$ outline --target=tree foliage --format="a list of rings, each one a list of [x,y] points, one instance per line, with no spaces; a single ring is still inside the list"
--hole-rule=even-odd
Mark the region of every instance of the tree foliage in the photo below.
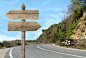
[[[85,7],[86,5],[86,0],[71,0],[69,1],[73,2],[73,6],[76,8],[84,6],[82,7]]]
[[[73,14],[75,12],[72,12],[76,9],[73,7],[73,3],[69,4],[68,3],[67,9],[68,7],[67,15],[69,16]]]

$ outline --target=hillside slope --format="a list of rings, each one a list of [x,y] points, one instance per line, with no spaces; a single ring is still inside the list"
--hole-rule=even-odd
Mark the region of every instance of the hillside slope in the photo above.
[[[81,15],[80,19],[76,19],[76,23],[74,20],[75,20],[73,16],[74,16],[73,14],[72,17],[68,18],[67,18],[58,24],[54,24],[49,27],[49,28],[44,31],[43,32],[39,37],[40,38],[37,38],[36,42],[39,43],[55,43],[59,41],[60,44],[61,42],[66,40],[67,39],[85,39],[86,37],[86,27],[85,29],[86,25],[86,20],[85,15],[86,17],[86,10],[84,13],[83,11],[82,17]]]
[[[82,21],[84,19],[85,19],[86,14],[86,10],[83,15],[80,19],[81,20],[77,25],[78,26],[79,26],[76,31],[75,30],[74,28],[74,30],[75,34],[74,34],[70,36],[72,39],[86,39],[86,21]]]
[[[55,42],[55,40],[57,40],[55,37],[55,36],[57,32],[57,24],[54,24],[52,25],[42,33],[36,41],[39,43],[50,43],[51,41]],[[52,39],[53,40],[51,40],[51,39]]]

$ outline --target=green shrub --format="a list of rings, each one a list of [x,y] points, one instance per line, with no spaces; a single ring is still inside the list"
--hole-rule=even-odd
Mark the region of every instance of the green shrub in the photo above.
[[[18,43],[18,45],[21,45],[21,43]]]
[[[59,39],[59,43],[60,43],[65,39]]]
[[[42,29],[42,33],[43,32],[46,30]]]
[[[74,40],[69,37],[67,37],[67,40],[73,41]]]
[[[0,44],[1,45],[2,45],[1,41]]]
[[[10,42],[8,41],[4,41],[3,40],[2,45],[10,45]]]
[[[84,22],[86,20],[86,16],[85,15]]]
[[[75,29],[75,31],[81,26],[79,25],[77,25]]]
[[[69,37],[69,36],[74,34],[76,33],[72,32],[72,29],[73,31],[78,23],[78,20],[76,20],[76,24],[74,21],[72,24],[72,21],[69,25],[68,29],[66,33],[67,37]]]
[[[85,47],[85,44],[80,45],[83,47]]]

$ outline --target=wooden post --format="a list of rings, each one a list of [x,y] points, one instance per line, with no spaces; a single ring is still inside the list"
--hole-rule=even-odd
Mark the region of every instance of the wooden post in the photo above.
[[[22,37],[21,42],[21,58],[25,58],[25,31],[35,31],[41,27],[37,22],[25,22],[26,19],[34,19],[38,20],[39,18],[39,10],[25,10],[25,7],[24,2],[21,7],[22,10],[11,10],[4,16],[6,16],[10,19],[18,19],[16,20],[21,19],[22,19],[22,22],[8,22],[8,31],[22,31],[21,36],[22,34],[21,39]]]
[[[22,36],[21,45],[21,58],[25,58],[25,31],[22,31],[22,35],[21,38]],[[25,7],[24,2],[21,7],[22,10],[25,10]],[[25,22],[25,20],[22,20],[22,22]]]
[[[37,22],[25,22],[26,19],[37,19],[38,21],[39,17],[39,10],[25,10],[25,7],[24,2],[21,7],[22,10],[11,10],[4,16],[6,16],[11,19],[22,19],[22,22],[8,22],[8,31],[22,31],[21,36],[22,40],[21,38],[21,58],[25,58],[25,31],[35,31],[41,27]]]

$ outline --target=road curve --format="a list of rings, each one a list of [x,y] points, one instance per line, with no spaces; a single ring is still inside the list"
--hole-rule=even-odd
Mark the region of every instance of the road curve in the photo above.
[[[64,48],[56,47],[52,44],[33,44],[29,45],[26,45],[25,48],[25,58],[86,58],[86,51],[81,51],[77,50],[69,49]],[[16,47],[10,50],[13,52],[11,53],[13,57],[14,58],[21,58],[21,46],[18,46]],[[5,56],[5,58],[9,58],[10,56],[9,55],[10,51],[8,51]]]

